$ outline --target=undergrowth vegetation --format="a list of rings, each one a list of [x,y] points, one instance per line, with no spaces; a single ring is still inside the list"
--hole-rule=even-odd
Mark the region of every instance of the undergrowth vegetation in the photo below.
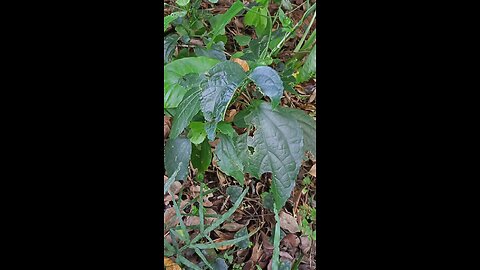
[[[315,116],[316,38],[316,3],[312,1],[264,0],[249,1],[189,0],[172,0],[164,3],[164,98],[165,172],[164,201],[167,206],[164,215],[164,261],[167,269],[284,269],[315,269],[311,246],[315,238],[316,123]]]

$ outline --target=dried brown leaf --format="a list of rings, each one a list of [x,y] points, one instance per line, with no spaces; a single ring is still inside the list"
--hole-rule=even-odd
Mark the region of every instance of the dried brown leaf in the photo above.
[[[293,216],[289,214],[284,211],[282,211],[279,216],[280,218],[280,227],[290,232],[291,233],[296,233],[300,231],[296,220]]]
[[[310,168],[309,174],[315,177],[316,177],[316,164],[314,164],[311,169]]]
[[[166,269],[167,270],[181,270],[180,266],[171,260],[170,258],[164,257],[164,265]]]
[[[227,231],[234,232],[238,231],[239,230],[244,227],[245,227],[245,225],[233,222],[231,223],[225,223],[222,227],[222,229]]]

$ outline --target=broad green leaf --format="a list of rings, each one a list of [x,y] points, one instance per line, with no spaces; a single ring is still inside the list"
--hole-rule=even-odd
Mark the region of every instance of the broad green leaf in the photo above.
[[[212,31],[212,39],[215,39],[215,37],[221,34],[225,31],[225,27],[239,12],[243,10],[244,7],[242,2],[238,0],[223,14],[219,15],[216,16],[219,16],[215,22],[212,26],[213,30]]]
[[[272,106],[273,108],[277,107],[283,94],[284,86],[283,88],[283,83],[280,77],[276,71],[270,67],[266,66],[259,66],[253,70],[249,77],[260,89],[264,94],[271,98],[272,102]]]
[[[283,27],[288,28],[289,28],[293,25],[293,21],[288,17],[285,14],[281,8],[278,11],[279,17],[278,17]]]
[[[245,116],[247,116],[250,112],[252,107],[249,106],[242,110],[234,116],[234,120],[233,121],[236,127],[243,128],[247,128],[248,126],[248,125],[245,121]]]
[[[209,49],[198,47],[194,48],[194,51],[197,56],[203,56],[211,58],[220,60],[221,61],[227,61],[224,51],[225,50],[224,46],[224,42],[219,42],[215,44],[213,44],[211,49]]]
[[[178,5],[182,7],[183,7],[189,4],[190,0],[177,0],[176,3]]]
[[[227,195],[231,196],[230,197],[230,201],[233,203],[235,203],[238,199],[240,196],[242,192],[242,188],[238,186],[228,186],[226,190]]]
[[[247,150],[246,133],[242,136],[234,135],[233,138],[222,134],[218,134],[220,141],[217,145],[215,149],[215,155],[219,166],[222,172],[223,172],[230,176],[234,177],[242,185],[244,185],[244,165],[247,161],[248,154]]]
[[[245,72],[239,64],[228,61],[219,63],[209,70],[207,75],[208,79],[203,81],[201,84],[202,91],[200,100],[201,110],[207,123],[205,127],[207,132],[207,135],[210,141],[213,141],[215,137],[215,132],[217,123],[223,120],[227,107],[236,89],[246,77]]]
[[[265,192],[261,194],[262,201],[264,208],[265,208],[269,209],[273,211],[274,210],[273,201],[273,197],[270,192]]]
[[[226,122],[225,122],[221,121],[223,122],[218,123],[217,128],[217,130],[224,134],[230,136],[228,137],[233,137],[236,133],[231,124]]]
[[[164,32],[166,31],[170,23],[177,19],[177,18],[182,17],[186,15],[186,11],[181,11],[179,12],[174,12],[171,14],[165,17],[164,18]]]
[[[299,73],[297,77],[297,83],[298,83],[304,82],[315,76],[316,72],[316,44],[312,49],[312,50],[306,60],[305,63],[299,71]]]
[[[182,164],[174,180],[184,180],[188,173],[188,165],[190,160],[191,154],[191,144],[189,139],[183,137],[179,137],[175,139],[169,139],[166,144],[164,156],[165,168],[167,175],[172,175],[177,168],[181,161]]]
[[[190,76],[188,75],[179,80],[179,85],[190,83],[193,84],[191,89],[186,93],[183,99],[180,103],[173,119],[172,126],[170,132],[170,138],[176,138],[188,125],[193,118],[200,110],[200,95],[201,91],[195,81],[189,80]],[[201,80],[200,76],[197,74],[195,74],[197,79]]]
[[[246,46],[250,43],[251,39],[251,37],[250,36],[242,35],[236,35],[238,36],[234,36],[234,40],[241,46]]]
[[[282,207],[290,196],[295,184],[295,181],[298,175],[303,155],[303,135],[299,124],[293,117],[282,111],[273,111],[271,105],[266,102],[261,101],[252,103],[253,108],[250,114],[245,117],[246,122],[253,124],[256,129],[249,145],[254,148],[254,153],[250,157],[248,170],[255,178],[260,178],[261,174],[268,172],[272,172],[272,182],[271,191],[274,201],[279,209]]]
[[[164,66],[164,108],[176,108],[182,100],[188,89],[184,87],[179,84],[179,80],[186,75],[192,73],[200,74],[205,72],[212,68],[219,61],[215,59],[204,57],[190,57],[176,60]]]
[[[313,118],[303,111],[298,109],[284,108],[282,106],[281,110],[290,115],[297,120],[299,125],[302,130],[303,135],[304,151],[305,152],[309,151],[311,153],[316,157],[316,122]]]
[[[206,137],[205,124],[202,122],[191,122],[189,125],[190,130],[188,134],[188,137],[192,143],[197,145],[203,142]]]
[[[246,226],[235,233],[234,238],[238,238],[246,236],[248,236],[248,231]],[[237,246],[241,249],[245,249],[248,248],[249,243],[249,239],[248,238],[246,239],[241,241],[235,244]]]
[[[166,36],[164,39],[164,64],[167,64],[170,60],[172,56],[178,41],[179,37],[177,34],[173,34]]]
[[[249,10],[246,14],[244,18],[244,24],[248,26],[253,26],[258,34],[263,36],[265,33],[267,29],[268,21],[268,10],[266,7],[256,6]]]
[[[202,173],[206,171],[211,163],[212,157],[211,147],[207,140],[204,140],[201,144],[197,145],[192,145],[192,153],[191,160],[193,167],[198,169],[198,173]]]

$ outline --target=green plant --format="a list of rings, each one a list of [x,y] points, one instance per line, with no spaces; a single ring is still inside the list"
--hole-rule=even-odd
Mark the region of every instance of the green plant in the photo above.
[[[299,23],[294,24],[280,7],[273,17],[268,12],[269,0],[260,0],[247,7],[237,0],[225,13],[213,16],[195,9],[200,1],[176,1],[175,12],[164,18],[164,31],[170,31],[164,41],[164,76],[164,101],[165,113],[173,117],[169,138],[165,147],[165,169],[170,178],[166,183],[185,179],[189,171],[190,162],[197,171],[197,176],[200,180],[214,157],[222,172],[238,181],[241,186],[245,186],[245,174],[258,179],[265,173],[271,173],[272,177],[270,191],[262,196],[264,200],[269,202],[275,215],[274,252],[272,270],[283,266],[279,260],[280,225],[279,212],[291,195],[306,151],[316,156],[316,121],[304,111],[281,106],[281,99],[285,91],[294,92],[293,85],[307,80],[314,76],[316,67],[315,34],[307,35],[316,16],[316,4],[309,7]],[[185,242],[181,248],[178,244],[168,248],[169,254],[178,254],[176,261],[194,269],[199,269],[180,254],[188,248],[195,251],[207,267],[211,268],[211,263],[200,250],[234,243],[246,248],[249,244],[248,237],[250,233],[222,243],[213,243],[207,234],[227,219],[240,204],[247,191],[237,187],[226,191],[236,199],[233,207],[213,224],[205,229],[203,203],[191,210],[200,216],[200,234],[191,240],[183,223],[170,231],[173,239]],[[224,46],[228,41],[225,28],[234,17],[243,14],[245,25],[255,28],[256,39],[241,35],[234,37],[234,44],[247,47],[244,51],[235,53],[230,59],[237,57],[246,62],[249,69],[234,61],[228,61]],[[276,57],[286,42],[313,11],[314,14],[306,32],[295,49],[296,57],[284,64]],[[243,103],[243,108],[231,122],[225,122],[225,115],[230,105],[238,101]],[[174,56],[174,52],[179,42],[190,44],[191,38],[198,38],[202,43],[187,46],[187,50]],[[174,205],[177,215],[181,221],[181,211],[174,199]],[[209,142],[220,140],[212,153]],[[202,182],[199,203],[206,187]],[[239,135],[234,127],[247,129]],[[231,261],[231,257],[225,253],[223,260]],[[239,95],[246,95],[248,99],[239,100]],[[288,7],[287,1],[281,1],[282,5]],[[312,234],[305,229],[305,233]]]

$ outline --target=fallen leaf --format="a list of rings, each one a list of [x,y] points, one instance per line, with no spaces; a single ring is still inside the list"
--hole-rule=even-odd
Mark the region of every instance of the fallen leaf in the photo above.
[[[287,213],[284,211],[282,211],[279,216],[280,218],[280,227],[290,232],[291,233],[296,233],[300,231],[297,223],[295,218],[291,215]]]
[[[215,217],[206,217],[205,219],[205,223],[206,225],[210,225],[212,223],[216,220],[218,219]],[[210,208],[206,208],[206,214],[209,215],[214,215],[218,214],[214,210]]]
[[[281,243],[286,246],[288,250],[293,250],[297,248],[300,244],[300,240],[297,235],[293,234],[288,234],[282,239]]]
[[[233,222],[231,223],[227,223],[222,226],[222,229],[227,231],[234,232],[238,231],[239,230],[244,227],[245,227],[245,225]]]
[[[236,63],[237,63],[242,67],[245,72],[249,71],[249,67],[248,63],[244,60],[237,58],[232,58],[231,60]]]
[[[200,218],[196,216],[187,216],[187,217],[185,221],[185,225],[188,226],[195,226],[200,224]]]
[[[315,177],[316,177],[316,164],[314,164],[311,169],[310,168],[309,174]]]
[[[181,270],[180,266],[174,262],[170,259],[166,257],[164,257],[164,265],[166,269],[167,270]]]
[[[171,228],[177,225],[179,222],[178,218],[176,217],[175,210],[172,206],[171,208],[166,209],[166,210],[164,213],[164,224],[166,225],[167,229]]]
[[[279,256],[287,259],[291,261],[293,261],[294,258],[288,253],[284,251],[280,251],[279,255],[281,255]]]
[[[307,254],[311,247],[311,243],[312,243],[311,239],[307,236],[301,236],[300,241],[301,239],[301,243],[300,248],[304,254]]]
[[[232,109],[228,111],[227,112],[225,118],[225,122],[232,122],[235,116],[238,112],[236,109]]]
[[[176,181],[172,183],[169,189],[172,193],[176,195],[177,194],[179,193],[182,187],[182,184],[178,181]]]

